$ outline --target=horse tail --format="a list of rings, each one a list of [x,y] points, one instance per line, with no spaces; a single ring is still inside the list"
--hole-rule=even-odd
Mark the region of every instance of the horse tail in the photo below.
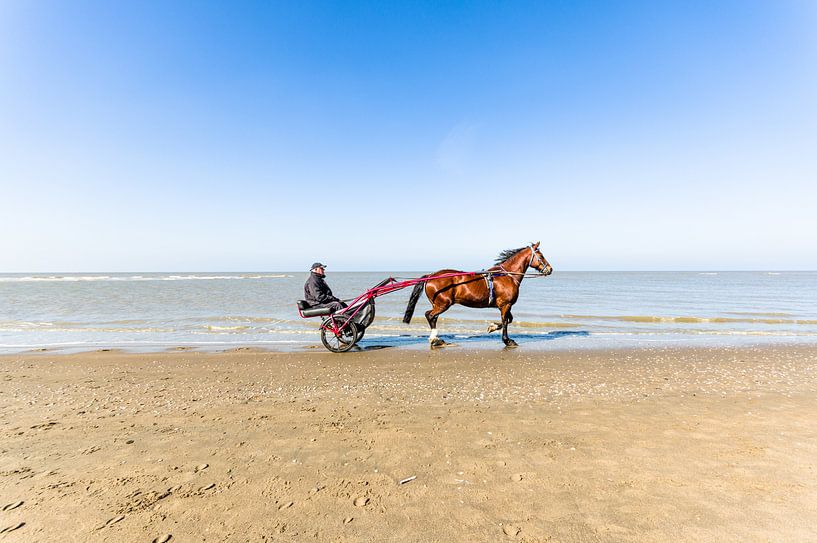
[[[407,324],[410,323],[415,310],[416,305],[425,286],[425,281],[421,281],[415,285],[410,296],[406,310],[402,321]],[[422,279],[428,277],[428,274],[419,278]]]

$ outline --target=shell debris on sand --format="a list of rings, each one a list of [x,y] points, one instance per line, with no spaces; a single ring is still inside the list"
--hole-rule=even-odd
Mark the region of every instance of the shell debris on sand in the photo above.
[[[521,530],[518,526],[508,524],[503,526],[503,531],[505,535],[513,537],[517,536],[520,532]]]
[[[365,496],[360,496],[356,498],[355,499],[353,503],[356,507],[363,507],[367,505],[369,501],[369,498]]]

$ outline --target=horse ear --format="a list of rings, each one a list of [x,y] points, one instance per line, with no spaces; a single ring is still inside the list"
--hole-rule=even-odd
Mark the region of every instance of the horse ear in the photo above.
[[[532,246],[536,249],[538,249],[538,248],[540,244],[540,242],[538,241]]]

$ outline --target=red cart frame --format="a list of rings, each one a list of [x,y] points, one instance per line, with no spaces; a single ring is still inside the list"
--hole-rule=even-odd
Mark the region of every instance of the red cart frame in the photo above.
[[[474,276],[485,276],[487,272],[456,272],[416,278],[399,281],[391,276],[348,302],[347,307],[333,313],[323,313],[312,315],[304,315],[302,308],[298,305],[298,312],[301,318],[326,317],[321,324],[322,333],[328,332],[340,341],[344,333],[348,333],[350,327],[355,327],[355,336],[352,342],[343,342],[345,348],[337,350],[332,348],[324,342],[327,349],[337,352],[342,352],[352,347],[362,335],[358,335],[357,326],[354,322],[355,318],[374,298],[423,283],[430,280],[447,277]]]

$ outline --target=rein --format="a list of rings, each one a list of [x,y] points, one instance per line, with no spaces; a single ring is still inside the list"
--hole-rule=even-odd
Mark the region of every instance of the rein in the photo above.
[[[478,276],[487,277],[490,275],[508,275],[517,285],[521,285],[521,280],[525,278],[542,278],[546,276],[541,273],[519,272],[509,271],[504,268],[503,263],[498,265],[499,272],[495,272],[482,270],[475,272],[458,272],[427,276],[421,279],[428,281],[443,278],[465,276]],[[530,268],[535,256],[535,252],[530,245],[531,253],[531,257],[525,269]],[[394,279],[409,280],[416,280],[422,278],[406,277],[394,277]]]
[[[437,279],[450,277],[471,276],[503,275],[514,276],[519,276],[523,278],[540,278],[547,277],[539,273],[514,272],[505,270],[500,264],[499,271],[485,271],[459,272],[436,275],[429,275],[421,278],[413,277],[396,276],[392,279],[407,280],[421,280],[425,282]],[[510,277],[513,279],[516,281],[516,277]]]

